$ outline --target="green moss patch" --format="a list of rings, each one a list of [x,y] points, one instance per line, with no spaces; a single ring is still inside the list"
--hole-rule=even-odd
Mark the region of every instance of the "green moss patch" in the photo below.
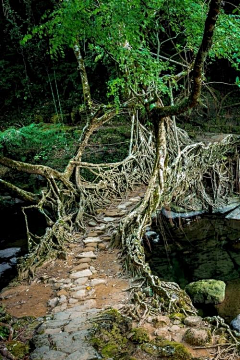
[[[6,344],[7,349],[8,349],[15,358],[21,360],[19,359],[24,359],[24,358],[29,352],[29,345],[27,344],[25,344],[19,341],[11,341]]]
[[[103,359],[126,360],[136,360],[147,356],[153,360],[161,359],[178,360],[191,360],[192,357],[187,348],[183,344],[175,342],[164,340],[160,337],[156,337],[154,340],[150,340],[148,333],[144,328],[131,328],[131,320],[123,316],[115,310],[111,310],[102,313],[96,320],[91,335],[90,341],[101,355]]]
[[[135,328],[133,329],[132,330],[132,336],[130,338],[132,342],[140,344],[144,343],[149,341],[149,336],[146,330],[142,328]]]
[[[13,317],[9,314],[6,311],[3,307],[0,307],[0,322],[2,323],[0,327],[0,336],[4,345],[8,350],[11,355],[17,360],[26,359],[28,356],[30,348],[30,342],[33,336],[35,330],[39,323],[34,317],[29,317],[17,318]],[[12,339],[18,339],[16,340],[8,340],[10,333],[11,328],[11,333]],[[2,359],[0,355],[0,360]]]
[[[131,328],[131,321],[127,318],[123,316],[116,310],[113,309],[103,312],[100,317],[96,319],[96,322],[92,331],[90,341],[97,350],[102,355],[103,359],[113,358],[114,359],[120,359],[131,354],[131,343],[128,339],[127,336]]]
[[[194,282],[191,283],[186,286],[186,290],[189,295],[194,303],[216,304],[218,304],[224,301],[226,284],[222,281],[218,280],[211,279],[207,280],[201,280]]]
[[[183,344],[176,342],[165,340],[159,337],[158,336],[157,338],[150,342],[142,345],[141,348],[143,351],[149,354],[157,356],[157,358],[165,359],[178,360],[190,360],[193,358],[188,350]]]

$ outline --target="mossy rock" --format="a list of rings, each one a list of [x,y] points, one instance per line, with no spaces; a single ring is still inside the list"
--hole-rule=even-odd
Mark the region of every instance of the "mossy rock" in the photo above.
[[[113,357],[119,353],[119,349],[117,344],[109,344],[105,346],[102,349],[101,353],[104,358],[115,358]]]
[[[158,344],[159,350],[159,355],[163,357],[165,356],[166,357],[173,360],[191,360],[192,356],[187,348],[182,344],[177,342],[165,340],[163,340],[160,338],[156,338],[154,343]]]
[[[183,340],[187,343],[191,345],[198,346],[206,345],[206,344],[211,342],[211,333],[209,329],[193,328],[189,328],[184,335]]]
[[[186,316],[187,315],[185,315],[181,313],[173,313],[171,314],[170,314],[169,318],[172,320],[178,320],[182,322],[183,322]]]
[[[159,337],[158,337],[152,341],[148,343],[143,344],[141,347],[142,350],[147,353],[154,356],[157,356],[162,359],[177,360],[190,360],[193,358],[188,350],[183,344],[176,342],[165,340]]]
[[[193,302],[193,303],[212,304],[218,304],[224,301],[225,297],[225,291],[226,285],[223,281],[219,280],[210,279],[208,280],[201,280],[188,284],[185,289],[191,298]]]
[[[151,343],[146,343],[141,345],[141,350],[147,353],[148,354],[157,356],[159,353],[158,348],[155,344]]]
[[[132,335],[129,339],[135,343],[143,344],[141,343],[149,342],[149,336],[147,332],[144,328],[135,328],[131,330]]]
[[[131,353],[131,343],[128,339],[127,336],[131,328],[131,324],[129,319],[123,316],[115,309],[111,309],[102,313],[99,319],[101,320],[96,319],[96,324],[92,330],[92,334],[90,338],[90,341],[97,350],[102,355],[103,359],[107,359],[111,358],[116,359],[120,359],[125,356]]]
[[[7,343],[6,342],[6,346],[8,350],[8,351],[14,355],[16,359],[21,360],[19,359],[24,359],[25,357],[29,352],[29,345],[27,345],[21,342],[17,341],[11,341]]]

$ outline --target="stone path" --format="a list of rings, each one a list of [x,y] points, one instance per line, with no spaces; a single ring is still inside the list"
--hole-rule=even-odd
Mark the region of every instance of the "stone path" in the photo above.
[[[48,301],[48,305],[52,308],[51,313],[48,317],[43,320],[33,339],[34,344],[36,348],[31,355],[31,360],[91,360],[100,358],[93,347],[87,342],[86,337],[91,326],[90,320],[94,318],[101,310],[108,307],[121,308],[128,299],[128,294],[125,290],[129,287],[129,279],[124,279],[120,273],[121,269],[117,259],[118,251],[110,249],[109,244],[111,237],[109,233],[109,229],[119,222],[122,215],[123,215],[136,205],[140,198],[138,193],[133,193],[128,201],[119,201],[114,204],[107,210],[100,211],[97,217],[97,222],[93,221],[89,221],[87,235],[83,236],[79,233],[74,235],[74,241],[69,244],[69,253],[74,259],[72,268],[64,279],[52,278],[47,280],[51,282],[56,295]]]

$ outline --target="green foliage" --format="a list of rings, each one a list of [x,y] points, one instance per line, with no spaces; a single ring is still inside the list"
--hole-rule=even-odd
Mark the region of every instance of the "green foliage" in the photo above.
[[[0,58],[0,68],[3,73],[0,93],[4,109],[15,107],[19,114],[18,118],[24,117],[21,108],[32,112],[32,104],[38,103],[45,104],[53,97],[52,106],[41,106],[41,111],[49,113],[45,117],[51,117],[53,112],[58,112],[52,107],[59,107],[56,91],[59,91],[62,106],[69,113],[81,103],[82,88],[71,49],[79,43],[87,69],[93,99],[103,102],[111,102],[117,107],[125,100],[134,94],[139,96],[143,105],[160,96],[166,105],[170,103],[170,94],[169,83],[171,84],[173,95],[181,98],[187,87],[187,70],[181,80],[176,80],[175,75],[185,69],[181,64],[186,65],[193,61],[201,41],[209,2],[202,0],[168,0],[150,0],[146,2],[139,0],[105,0],[98,2],[93,0],[43,1],[35,8],[33,3],[24,1],[24,5],[18,0],[15,4],[7,7],[8,18],[4,20],[2,28],[8,35],[3,41],[4,58]],[[222,4],[223,9],[219,18],[209,59],[212,63],[217,59],[226,58],[238,71],[240,60],[240,30],[239,7],[228,4]],[[55,81],[59,89],[55,90]],[[152,110],[152,104],[148,110]]]
[[[90,66],[99,62],[107,64],[109,76],[107,80],[109,100],[114,102],[118,107],[122,99],[128,97],[130,91],[140,94],[148,91],[148,97],[157,95],[170,97],[169,80],[174,91],[178,91],[179,85],[174,79],[176,71],[176,65],[172,65],[171,56],[178,56],[181,63],[183,55],[179,54],[187,52],[192,59],[198,50],[202,37],[208,6],[206,2],[202,0],[194,1],[190,0],[176,1],[150,0],[146,4],[140,0],[129,1],[125,0],[116,0],[97,2],[90,0],[79,1],[73,0],[59,2],[52,12],[47,12],[42,18],[42,22],[26,34],[21,43],[23,46],[36,35],[41,39],[47,36],[50,46],[50,55],[55,58],[63,56],[66,47],[72,48],[78,43],[85,49],[86,57],[86,64]],[[218,24],[213,47],[210,54],[211,58],[220,57],[230,59],[236,68],[238,68],[239,58],[240,28],[239,17],[236,13],[228,14],[222,11]],[[162,52],[167,56],[165,61],[160,56]],[[172,44],[170,48],[166,45]]]
[[[240,70],[240,16],[235,14],[233,15],[226,14],[222,11],[221,15],[219,19],[214,38],[213,46],[210,52],[210,57],[225,58],[229,60],[234,67],[238,70]]]
[[[75,148],[75,143],[79,135],[73,131],[74,132],[67,132],[65,127],[61,125],[32,124],[18,129],[14,128],[10,128],[3,132],[0,132],[0,148],[4,155],[17,160],[35,163],[35,164],[44,162],[45,164],[54,165],[61,168],[72,155]]]
[[[0,339],[7,339],[10,333],[9,329],[5,326],[0,326]]]

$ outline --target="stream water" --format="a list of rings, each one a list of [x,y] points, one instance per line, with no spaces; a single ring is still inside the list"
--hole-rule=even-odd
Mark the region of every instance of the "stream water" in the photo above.
[[[172,281],[177,282],[183,290],[188,283],[202,279],[216,279],[223,280],[227,284],[225,301],[221,304],[208,309],[208,315],[214,315],[217,313],[228,321],[231,321],[236,315],[240,314],[240,220],[229,220],[220,216],[212,215],[206,215],[193,221],[176,225],[172,228],[167,220],[162,217],[162,223],[165,235],[159,238],[158,242],[151,242],[146,248],[146,256],[152,271],[162,279],[166,281]]]
[[[0,239],[0,290],[9,284],[9,283],[17,274],[17,264],[20,257],[26,254],[28,250],[26,232],[26,227],[24,217],[21,208],[22,204],[17,204],[11,206],[1,207],[0,214],[0,222],[1,226]],[[45,224],[42,216],[36,211],[29,211],[28,213],[29,219],[29,223],[32,225],[30,230],[35,233],[42,234],[44,230]]]

